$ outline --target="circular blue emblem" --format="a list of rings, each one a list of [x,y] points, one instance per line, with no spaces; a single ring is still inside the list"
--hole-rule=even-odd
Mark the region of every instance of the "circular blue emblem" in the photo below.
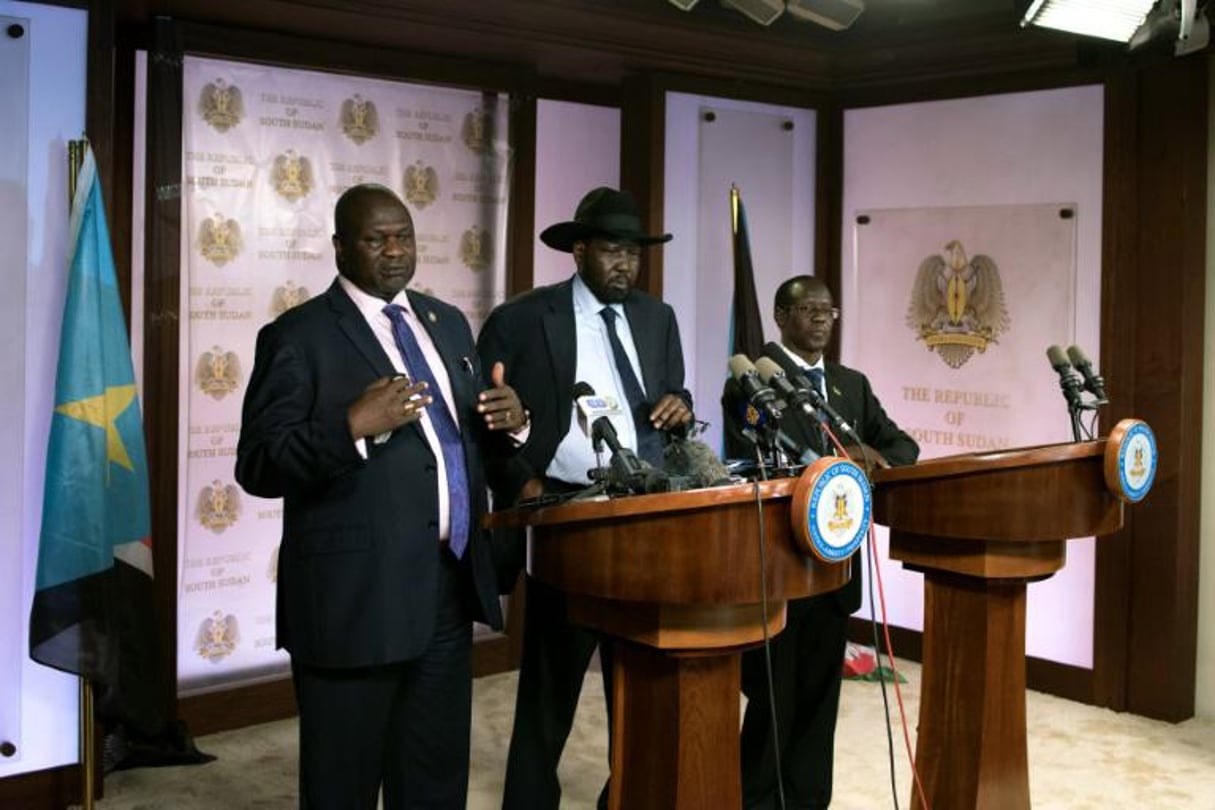
[[[864,540],[871,520],[872,496],[868,480],[861,469],[854,463],[841,459],[826,468],[818,477],[808,500],[805,518],[814,553],[824,560],[834,562],[844,560],[855,552]]]
[[[1132,502],[1139,502],[1147,493],[1153,484],[1158,460],[1157,446],[1154,434],[1148,425],[1141,421],[1136,421],[1127,431],[1119,447],[1117,466],[1120,487],[1126,498]]]

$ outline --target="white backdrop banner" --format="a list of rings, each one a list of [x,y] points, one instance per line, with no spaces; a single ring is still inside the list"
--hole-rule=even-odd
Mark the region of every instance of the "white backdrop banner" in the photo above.
[[[362,182],[380,183],[402,195],[414,216],[419,266],[412,286],[461,307],[476,333],[490,309],[504,297],[507,201],[509,192],[508,99],[503,95],[189,57],[184,66],[181,395],[182,432],[179,465],[178,678],[183,693],[279,675],[288,669],[287,655],[275,650],[274,595],[282,503],[245,496],[233,481],[241,402],[260,326],[327,288],[335,277],[331,240],[333,204],[344,189]]]
[[[855,227],[860,312],[867,323],[883,324],[883,328],[860,330],[858,365],[871,379],[883,403],[898,402],[899,424],[920,443],[923,458],[1071,439],[1066,407],[1044,352],[1049,344],[1069,345],[1074,334],[1075,290],[1075,206],[1068,203],[863,211],[858,214]]]
[[[1074,343],[1076,328],[1078,206],[1072,203],[864,210],[856,213],[853,228],[858,293],[856,302],[863,324],[882,327],[858,329],[856,365],[867,373],[886,409],[921,445],[921,459],[1071,440],[1070,422],[1057,377],[1044,355],[1048,345]],[[1076,613],[1073,593],[1091,593],[1091,568],[1073,565],[1033,587],[1030,633],[1053,638],[1050,626],[1092,622]],[[879,557],[893,622],[916,629],[922,629],[921,576],[888,559],[885,528],[878,528]],[[1087,649],[1069,649],[1067,662],[1082,665]],[[869,616],[868,597],[860,615]]]

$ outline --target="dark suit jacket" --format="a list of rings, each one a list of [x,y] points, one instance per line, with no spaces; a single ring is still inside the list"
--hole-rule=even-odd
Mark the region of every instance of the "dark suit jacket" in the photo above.
[[[284,498],[282,542],[278,562],[277,641],[298,663],[326,667],[356,667],[408,660],[423,652],[431,637],[436,611],[438,512],[435,458],[417,422],[398,428],[384,444],[370,444],[368,459],[360,457],[348,426],[347,409],[373,380],[394,374],[393,366],[356,306],[336,281],[327,292],[291,310],[259,331],[254,368],[245,397],[235,477],[247,492],[263,498]],[[481,448],[485,432],[474,408],[482,384],[468,321],[455,307],[411,290],[409,300],[435,343],[449,375],[464,442],[475,527],[488,506]],[[502,623],[487,535],[474,531],[466,556],[475,583],[482,620],[497,628]]]
[[[489,370],[496,361],[504,362],[507,381],[514,387],[533,417],[528,442],[513,455],[495,458],[489,464],[490,484],[496,496],[511,504],[525,481],[543,477],[570,425],[573,402],[571,394],[575,381],[577,350],[571,279],[555,285],[537,288],[499,306],[491,314],[480,333],[477,345],[483,368]],[[641,366],[643,384],[652,405],[668,392],[682,397],[691,409],[691,393],[684,388],[684,364],[678,327],[672,307],[635,289],[623,303]]]
[[[864,374],[836,363],[826,362],[824,376],[830,405],[854,427],[864,443],[876,449],[894,466],[912,464],[918,459],[919,445],[887,416]],[[725,426],[727,455],[742,458],[754,456],[753,445],[741,434],[742,390],[733,379],[728,379],[723,394],[723,422]],[[780,428],[795,441],[822,453],[816,423],[800,411],[788,409],[782,413]],[[840,611],[849,615],[861,605],[861,579],[859,566],[853,556],[852,577],[847,585],[832,595]],[[803,372],[777,343],[765,344],[762,354],[778,363],[788,374]]]

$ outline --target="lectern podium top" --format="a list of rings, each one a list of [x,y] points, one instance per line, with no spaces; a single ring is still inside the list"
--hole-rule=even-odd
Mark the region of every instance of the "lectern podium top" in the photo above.
[[[907,467],[880,470],[875,474],[874,503],[875,522],[903,532],[934,537],[1013,542],[1059,540],[1112,533],[1122,525],[1122,503],[1106,483],[1104,472],[1107,439],[1077,443],[1057,444],[938,458]]]
[[[916,464],[879,470],[875,475],[876,484],[952,477],[1052,464],[1102,456],[1107,441],[1101,440],[1061,444],[1048,444],[1015,448],[997,451],[952,455],[922,461]]]
[[[611,498],[601,497],[532,508],[524,507],[492,513],[486,516],[485,525],[490,528],[518,528],[526,526],[543,526],[642,516],[661,512],[672,513],[753,501],[755,497],[754,483],[743,483],[738,485],[673,492]],[[759,483],[760,499],[791,497],[798,478],[780,478]]]
[[[531,575],[570,594],[651,604],[759,605],[765,589],[769,600],[797,598],[838,588],[848,581],[849,565],[824,563],[801,551],[792,537],[791,518],[794,492],[800,479],[790,478],[758,483],[764,530],[761,542],[754,484],[570,503],[536,509],[515,509],[489,515],[490,527],[531,526],[528,569]]]

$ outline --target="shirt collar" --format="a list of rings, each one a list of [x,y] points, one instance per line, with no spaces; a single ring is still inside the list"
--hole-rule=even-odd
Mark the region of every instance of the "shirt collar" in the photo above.
[[[387,304],[380,298],[366,293],[344,276],[339,274],[338,279],[339,283],[355,305],[368,321],[377,317],[383,317],[383,309]],[[400,306],[408,313],[415,317],[406,290],[402,289],[389,303]]]
[[[605,306],[610,306],[621,316],[625,315],[623,304],[619,303],[606,304],[598,299],[578,273],[572,278],[572,291],[574,311],[576,315],[584,314],[597,315]]]
[[[806,370],[817,369],[825,373],[825,364],[823,355],[821,355],[815,364],[809,364],[800,356],[782,344],[777,344],[786,355],[801,369]]]

